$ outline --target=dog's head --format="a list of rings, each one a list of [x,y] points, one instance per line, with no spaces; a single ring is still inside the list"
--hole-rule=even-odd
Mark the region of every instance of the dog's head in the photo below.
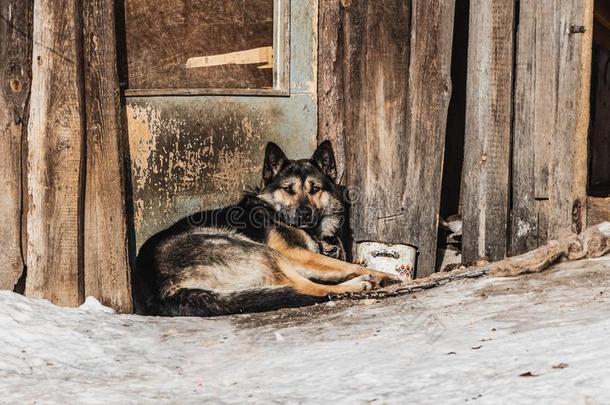
[[[319,238],[334,236],[341,224],[343,209],[341,194],[336,184],[336,177],[337,173],[334,154],[330,141],[325,141],[319,146],[310,159],[292,160],[288,159],[280,147],[273,143],[267,144],[263,169],[263,188],[258,197],[271,205],[276,211],[280,219],[287,224],[309,231]]]

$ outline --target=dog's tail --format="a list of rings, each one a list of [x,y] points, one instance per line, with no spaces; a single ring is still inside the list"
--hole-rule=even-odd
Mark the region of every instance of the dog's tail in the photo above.
[[[310,305],[328,300],[328,297],[316,297],[302,294],[289,287],[279,286],[245,290],[233,292],[219,292],[197,289],[182,289],[177,293],[169,297],[159,300],[155,308],[150,308],[155,315],[168,316],[200,316],[204,317],[267,311],[287,307],[294,307]]]

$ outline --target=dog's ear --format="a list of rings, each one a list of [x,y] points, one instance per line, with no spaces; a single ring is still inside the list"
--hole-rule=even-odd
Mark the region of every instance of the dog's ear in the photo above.
[[[288,159],[280,147],[273,142],[269,142],[266,147],[265,154],[263,169],[263,180],[265,185],[269,183],[273,180],[286,164]]]
[[[314,153],[311,159],[333,182],[336,182],[337,173],[336,164],[335,158],[331,142],[327,140],[320,144]]]

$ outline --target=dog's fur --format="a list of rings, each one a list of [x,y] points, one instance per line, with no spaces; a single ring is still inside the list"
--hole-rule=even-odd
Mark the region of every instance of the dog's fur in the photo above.
[[[185,218],[149,239],[140,250],[133,278],[134,301],[137,313],[176,316],[186,315],[209,316],[260,311],[281,307],[302,305],[320,301],[328,295],[366,290],[382,280],[397,280],[392,276],[322,255],[330,247],[330,255],[336,254],[335,245],[327,241],[336,241],[343,213],[342,199],[335,182],[336,172],[335,159],[330,142],[323,142],[310,159],[289,160],[280,148],[271,142],[267,145],[263,170],[263,186],[253,192],[246,192],[238,204],[214,210],[200,212]]]

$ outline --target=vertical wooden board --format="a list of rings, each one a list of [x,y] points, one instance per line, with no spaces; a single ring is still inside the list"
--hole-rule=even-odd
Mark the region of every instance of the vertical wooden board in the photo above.
[[[27,102],[30,89],[31,71],[32,0],[6,0],[0,2],[0,163],[0,188],[2,192],[0,199],[0,247],[0,262],[3,266],[0,270],[0,289],[13,289],[24,269],[21,246],[22,175],[21,164],[22,146],[27,124]]]
[[[409,134],[406,179],[404,190],[406,197],[406,204],[405,208],[407,224],[403,237],[405,241],[418,247],[419,251],[417,277],[428,276],[435,271],[443,160],[447,117],[451,92],[451,71],[453,28],[455,4],[454,0],[413,0],[412,4],[411,53],[409,75]]]
[[[584,229],[586,220],[587,145],[590,110],[590,90],[593,22],[593,0],[563,0],[558,14],[560,18],[559,44],[559,68],[557,80],[557,119],[555,123],[556,142],[554,142],[550,173],[551,180],[554,186],[550,194],[548,215],[549,221],[549,238],[558,238],[570,232],[580,233]]]
[[[48,299],[57,305],[75,306],[82,302],[82,284],[80,279],[82,236],[80,200],[82,186],[83,128],[81,26],[76,0],[34,0],[32,87],[28,127],[27,180],[28,199],[27,212],[27,237],[28,241],[26,295]]]
[[[603,222],[610,222],[610,198],[605,198],[587,197],[587,227],[593,226]]]
[[[318,32],[319,39],[318,54],[318,141],[330,140],[332,142],[337,162],[337,178],[342,182],[345,169],[344,119],[343,90],[343,47],[342,26],[343,16],[341,0],[320,0],[319,5]]]
[[[543,155],[547,154],[540,155],[541,138],[545,140],[554,135],[554,124],[557,112],[555,107],[556,91],[555,79],[558,67],[554,62],[557,58],[556,33],[558,27],[554,18],[548,18],[556,9],[558,0],[551,0],[544,4],[534,0],[525,0],[520,3],[519,25],[517,33],[517,45],[515,79],[512,184],[513,190],[512,201],[510,253],[513,255],[537,248],[539,239],[546,239],[546,227],[538,223],[538,212],[541,208],[543,202],[537,198],[536,186]],[[551,82],[542,79],[538,80],[538,74],[547,79],[552,78]],[[548,156],[546,166],[546,176],[548,180]],[[539,124],[538,120],[546,122],[546,127]],[[543,199],[548,199],[547,188]],[[543,36],[538,43],[538,35]],[[547,107],[546,112],[540,107]],[[538,131],[543,131],[537,137]]]
[[[385,0],[380,2],[364,1],[349,3],[345,10],[344,28],[345,46],[344,61],[346,174],[352,203],[351,222],[354,242],[372,241],[413,244],[419,248],[418,276],[426,276],[434,271],[436,255],[437,230],[440,202],[441,178],[447,113],[451,90],[450,75],[454,6],[454,1],[412,2]]]
[[[464,168],[463,175],[463,207],[464,211],[463,248],[464,261],[470,261],[480,257],[488,257],[494,260],[501,259],[506,255],[508,220],[510,141],[511,136],[514,12],[514,0],[471,0],[470,23]]]
[[[555,0],[544,2],[526,0],[521,2],[519,24],[515,94],[514,151],[512,180],[513,184],[511,226],[511,254],[517,254],[533,249],[550,238],[557,238],[568,232],[578,232],[583,228],[586,215],[586,159],[591,51],[592,13],[592,0]],[[580,32],[580,27],[584,27],[585,33]]]
[[[94,296],[104,304],[122,312],[131,312],[132,310],[125,211],[125,201],[122,153],[120,149],[122,133],[115,33],[114,0],[86,0],[84,6],[84,34],[86,125],[87,133],[86,148],[87,156],[86,173],[84,231],[84,291],[86,296]]]
[[[533,106],[534,130],[535,137],[531,138],[534,156],[534,195],[537,200],[545,200],[549,198],[550,188],[552,188],[549,177],[555,123],[557,116],[557,94],[558,88],[555,84],[559,66],[549,61],[557,61],[559,56],[559,47],[556,39],[559,26],[555,19],[558,0],[549,0],[544,2],[535,2],[531,5],[523,5],[534,7],[535,18],[534,31],[535,44],[534,55],[534,87],[532,91],[536,95]]]
[[[345,47],[344,71],[345,97],[346,181],[351,191],[350,197],[352,205],[351,222],[354,242],[375,241],[394,243],[404,243],[408,224],[407,213],[407,195],[415,190],[406,190],[407,160],[409,148],[407,112],[409,102],[408,88],[410,52],[411,14],[410,1],[394,0],[370,1],[342,2],[347,5],[344,23]]]

